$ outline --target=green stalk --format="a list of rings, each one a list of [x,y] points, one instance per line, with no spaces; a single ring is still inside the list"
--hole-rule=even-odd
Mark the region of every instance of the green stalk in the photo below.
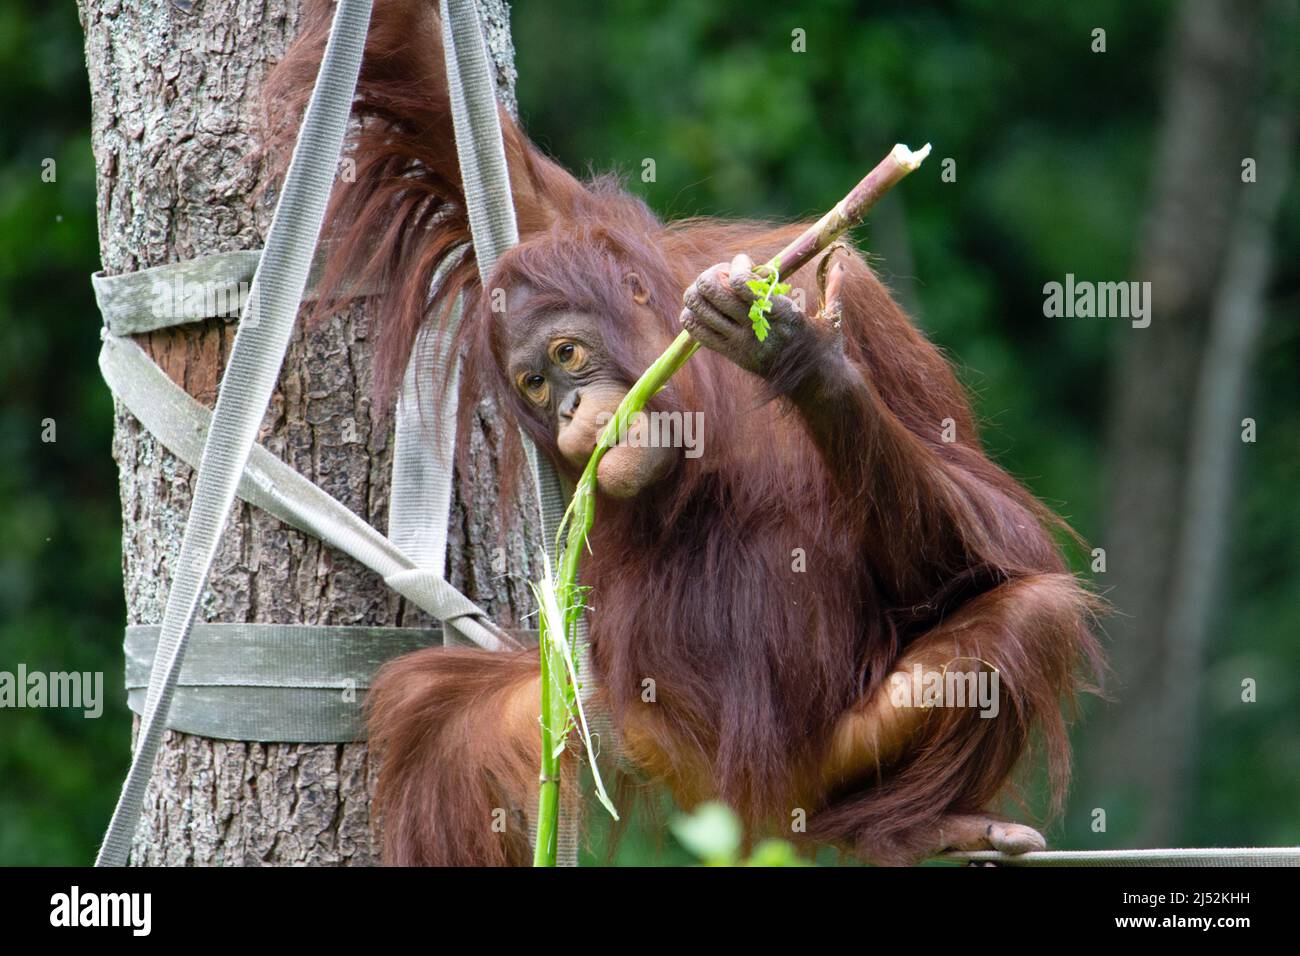
[[[555,866],[556,860],[560,758],[570,726],[578,722],[594,774],[598,795],[615,820],[618,816],[604,791],[581,707],[575,657],[577,624],[584,610],[578,579],[580,564],[595,517],[598,466],[606,453],[620,441],[634,418],[701,346],[684,330],[633,385],[604,429],[579,480],[557,533],[556,549],[560,556],[559,578],[552,582],[548,561],[544,581],[535,588],[541,605],[540,626],[542,689],[541,717],[543,749],[534,866]],[[920,165],[930,151],[929,144],[915,152],[900,144],[848,193],[836,206],[755,272],[761,275],[788,278],[862,219],[883,194]],[[559,682],[560,663],[566,664],[568,684]]]
[[[541,640],[541,703],[542,753],[536,839],[534,850],[534,866],[556,866],[559,787],[559,758],[555,752],[553,673],[551,643],[543,636]]]

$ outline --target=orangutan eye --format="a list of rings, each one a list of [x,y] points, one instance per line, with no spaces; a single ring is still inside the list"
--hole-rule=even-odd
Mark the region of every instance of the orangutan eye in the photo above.
[[[547,379],[540,373],[521,373],[516,380],[520,389],[528,399],[539,405],[545,405],[548,399],[549,389]]]
[[[586,353],[582,346],[575,342],[561,340],[553,345],[551,349],[552,360],[559,366],[567,371],[573,371],[585,365]]]

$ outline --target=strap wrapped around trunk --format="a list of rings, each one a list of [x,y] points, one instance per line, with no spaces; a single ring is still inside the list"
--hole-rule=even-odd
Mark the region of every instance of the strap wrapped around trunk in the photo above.
[[[194,625],[167,721],[167,728],[211,738],[268,742],[341,743],[364,739],[363,704],[373,677],[383,662],[410,652],[442,643],[442,628],[356,627],[236,623]],[[138,625],[126,627],[124,646],[129,707],[137,714],[142,714],[160,626]]]

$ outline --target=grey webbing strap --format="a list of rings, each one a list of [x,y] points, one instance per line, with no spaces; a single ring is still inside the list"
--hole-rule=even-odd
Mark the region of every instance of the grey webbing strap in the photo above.
[[[419,390],[420,381],[441,381],[447,360],[435,343],[437,332],[423,333],[414,349],[397,406],[392,488],[389,506],[389,538],[419,566],[440,577],[444,576],[448,515],[451,496],[455,432],[455,403],[441,412],[435,436],[423,427]],[[249,285],[261,256],[261,249],[216,254],[115,276],[92,275],[92,283],[106,328],[116,336],[136,335],[210,318],[234,317],[247,298]],[[313,298],[321,260],[316,257],[305,300]],[[446,332],[448,340],[459,319],[459,303]],[[454,397],[456,372],[452,368],[450,390]]]
[[[419,566],[440,577],[444,576],[454,472],[459,363],[451,351],[453,335],[462,317],[462,301],[455,299],[444,330],[426,326],[418,336],[409,358],[396,408],[389,513],[389,538]],[[434,429],[426,428],[421,388],[435,383],[445,386],[440,400],[433,404]],[[470,248],[465,244],[445,259],[431,282],[431,295]]]
[[[244,250],[210,255],[115,276],[105,276],[101,271],[92,275],[92,285],[106,326],[114,335],[141,334],[184,323],[215,317],[238,318],[246,304],[251,281],[261,257],[261,250]]]
[[[474,0],[439,0],[449,92],[462,181],[480,277],[485,293],[489,286],[489,277],[499,256],[519,240],[492,72]],[[567,501],[552,465],[539,457],[531,442],[524,438],[525,452],[538,495],[545,547],[551,550]],[[576,865],[581,809],[576,788],[566,788],[560,819],[557,856],[561,865]],[[579,624],[578,642],[581,659],[586,663],[586,621]],[[594,683],[587,679],[583,685],[590,691]]]
[[[389,527],[390,538],[419,564],[441,576],[444,572],[451,499],[458,404],[459,359],[451,351],[452,334],[461,317],[462,302],[455,301],[446,329],[425,328],[417,338],[407,367],[397,407]],[[474,142],[460,150],[467,209],[480,269],[489,272],[497,254],[517,240],[513,206],[508,199],[503,203],[483,203],[484,192],[507,172],[495,97],[489,90],[490,117],[476,116],[468,131],[456,126],[458,143]],[[487,53],[472,9],[468,21],[463,9],[450,17],[444,3],[442,19],[447,69],[483,75],[487,72]],[[419,398],[421,382],[446,383],[437,408],[436,433],[430,437],[423,425]],[[464,117],[466,109],[463,85],[452,75],[448,86],[454,115]],[[447,273],[448,261],[434,280],[435,287]]]
[[[193,627],[167,722],[167,728],[211,738],[268,742],[338,743],[365,739],[362,705],[373,676],[382,664],[400,655],[442,643],[442,629],[254,624],[250,623],[198,624]],[[126,627],[124,643],[128,704],[134,712],[142,713],[161,627],[138,625]]]
[[[254,249],[212,254],[112,276],[97,272],[91,276],[92,285],[105,326],[116,336],[136,335],[212,318],[238,319],[245,305],[262,250]],[[303,301],[315,299],[323,260],[319,254],[314,258]],[[362,283],[357,290],[358,295],[374,294],[375,289]]]
[[[444,53],[455,136],[466,206],[478,269],[485,291],[497,258],[519,240],[492,71],[474,0],[440,0]]]
[[[419,568],[413,559],[341,503],[258,444],[253,446],[237,488],[237,496],[353,557],[384,578],[387,584],[473,642],[492,651],[506,646],[495,626],[481,609],[431,570]],[[101,372],[111,391],[131,414],[175,456],[195,468],[199,463],[213,413],[174,383],[134,341],[105,334],[99,361]]]
[[[450,354],[450,328],[440,343],[437,329],[425,328],[418,337],[409,360],[396,409],[389,514],[389,538],[421,567],[440,576],[444,575],[453,478],[456,431],[456,392],[460,367]],[[424,426],[421,398],[421,383],[446,382],[447,392],[436,406],[437,421],[432,435]],[[451,322],[458,323],[462,312],[459,298],[452,307]]]
[[[444,46],[452,115],[466,205],[481,283],[486,292],[493,267],[501,254],[519,241],[498,108],[488,56],[474,0],[440,0]],[[550,550],[568,500],[551,463],[539,458],[533,444],[524,436],[525,449],[536,485],[546,547]]]
[[[134,757],[97,860],[97,865],[126,865],[130,849],[203,586],[281,366],[305,286],[348,122],[371,11],[371,0],[340,0],[317,78],[225,372],[197,474],[191,508],[169,593]]]
[[[499,256],[518,242],[518,233],[499,114],[488,54],[473,0],[440,0],[445,59],[453,122],[466,206],[482,288],[487,292],[491,273]],[[539,457],[528,436],[522,436],[529,466],[538,494],[538,503],[543,525],[544,545],[550,551],[568,500],[552,465]]]

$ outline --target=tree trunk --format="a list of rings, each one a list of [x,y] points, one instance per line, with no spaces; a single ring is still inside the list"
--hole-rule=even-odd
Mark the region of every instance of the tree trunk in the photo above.
[[[1287,175],[1259,155],[1261,72],[1269,5],[1229,0],[1198,0],[1180,8],[1169,69],[1138,278],[1152,281],[1153,320],[1147,329],[1125,329],[1109,439],[1109,511],[1104,541],[1109,571],[1101,581],[1120,614],[1109,618],[1116,701],[1094,719],[1087,770],[1080,783],[1089,807],[1105,807],[1127,840],[1137,845],[1167,845],[1178,838],[1198,720],[1197,694],[1226,531],[1233,462],[1240,445],[1241,389],[1254,356],[1272,220],[1244,190],[1270,190],[1271,184],[1242,185],[1242,160],[1256,156],[1262,177]]]
[[[254,159],[259,90],[270,63],[281,56],[299,23],[299,0],[202,4],[149,0],[79,0],[92,96],[92,143],[97,166],[99,231],[103,268],[112,275],[213,253],[261,247],[273,212],[260,199],[267,171]],[[135,864],[372,864],[378,858],[368,810],[373,773],[365,744],[327,745],[219,741],[168,731],[151,781],[131,858]],[[258,440],[379,529],[386,527],[391,451],[391,416],[381,427],[371,423],[371,317],[360,307],[294,336]],[[388,590],[376,575],[350,559],[237,500],[198,611],[202,621],[366,625],[425,625],[432,622]],[[129,624],[160,624],[191,500],[192,470],[170,455],[119,404],[113,442],[123,510],[123,570]],[[501,531],[496,509],[466,510],[459,496],[452,506],[448,578],[501,620],[516,620],[529,604],[525,540],[534,539],[535,516],[510,515],[507,541],[514,545],[505,574],[491,570]],[[235,329],[217,319],[142,336],[140,342],[179,385],[211,407]],[[481,410],[473,446],[474,471],[457,477],[485,501],[496,493],[500,421]],[[503,100],[513,108],[513,55],[505,0],[480,0]]]

